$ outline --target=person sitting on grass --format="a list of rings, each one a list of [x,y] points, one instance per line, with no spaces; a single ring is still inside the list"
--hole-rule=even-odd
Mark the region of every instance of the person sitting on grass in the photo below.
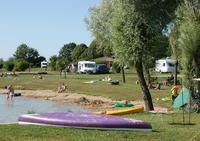
[[[58,86],[58,93],[61,93],[66,91],[67,87],[64,83],[60,86]]]
[[[167,79],[163,81],[163,85],[166,86],[167,86],[172,83],[173,83],[174,79],[174,77],[172,73],[171,76],[167,77]]]
[[[151,84],[151,82],[148,86],[150,90],[151,89],[160,90],[161,86],[160,87],[160,83],[157,82],[156,84]]]

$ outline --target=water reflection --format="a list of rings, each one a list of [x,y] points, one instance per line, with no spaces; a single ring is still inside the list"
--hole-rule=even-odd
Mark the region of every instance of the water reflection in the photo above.
[[[6,96],[0,94],[0,123],[17,122],[17,119],[20,115],[30,113],[35,113],[54,112],[64,112],[62,111],[69,112],[69,111],[76,112],[85,112],[88,110],[83,109],[80,107],[68,104],[61,103],[49,101],[50,100],[44,100],[34,99],[22,97],[14,97],[13,100],[9,100],[9,102],[6,98]]]

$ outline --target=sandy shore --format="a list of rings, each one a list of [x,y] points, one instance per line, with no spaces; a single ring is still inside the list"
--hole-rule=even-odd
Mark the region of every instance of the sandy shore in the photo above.
[[[108,98],[103,97],[99,96],[94,96],[82,94],[72,93],[65,92],[63,93],[58,93],[54,91],[50,90],[17,90],[14,92],[19,93],[21,93],[23,97],[24,96],[27,97],[43,99],[55,101],[62,102],[66,103],[75,104],[82,106],[86,108],[103,109],[112,108],[112,105],[118,102],[116,101],[114,101]],[[5,94],[6,92],[7,91],[2,89],[1,88],[0,93]]]
[[[50,90],[18,90],[14,91],[17,93],[21,93],[23,97],[24,96],[27,97],[43,99],[61,102],[73,104],[76,104],[83,107],[90,109],[98,110],[113,109],[113,104],[125,102],[123,101],[115,101],[109,98],[104,97],[100,96],[94,96],[82,94],[72,93],[66,92],[62,93],[58,93],[54,91]],[[154,106],[155,109],[154,112],[160,112],[164,113],[167,112],[167,108],[158,107]],[[128,101],[131,103],[135,105],[136,106],[142,106],[145,104],[141,101]],[[0,89],[0,93],[5,94],[6,90]]]

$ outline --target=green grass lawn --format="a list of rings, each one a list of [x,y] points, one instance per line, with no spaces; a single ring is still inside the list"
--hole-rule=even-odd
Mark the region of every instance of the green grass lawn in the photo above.
[[[139,85],[135,83],[137,79],[136,74],[130,72],[126,74],[126,82],[124,85],[121,81],[119,86],[111,85],[110,86],[107,82],[99,81],[99,80],[103,79],[107,75],[92,75],[68,74],[65,79],[64,77],[60,78],[59,74],[54,72],[50,72],[48,75],[45,75],[43,80],[35,79],[33,79],[33,75],[20,75],[16,78],[12,77],[0,78],[0,88],[3,88],[5,85],[12,84],[16,87],[22,88],[30,90],[36,90],[40,89],[42,90],[47,89],[56,91],[58,86],[62,84],[63,82],[69,86],[69,91],[72,92],[93,95],[98,95],[107,97],[111,98],[115,100],[122,100],[126,99],[131,100],[142,100],[141,90],[140,89]],[[170,102],[157,101],[156,98],[161,98],[166,96],[170,96],[170,87],[162,87],[161,90],[151,90],[151,93],[153,98],[153,102],[162,106],[170,106]],[[122,78],[121,74],[110,74],[112,78],[113,79],[117,80],[121,80]],[[90,81],[93,80],[98,80],[98,82],[94,84],[85,84],[84,82]],[[162,80],[168,75],[161,75],[158,80],[158,81],[162,82]]]
[[[151,141],[159,141],[161,140],[166,141],[189,140],[200,141],[200,114],[193,114],[191,119],[192,125],[183,125],[177,124],[173,125],[169,124],[173,122],[182,123],[182,114],[170,115],[158,115],[146,113],[139,113],[137,114],[129,115],[125,117],[127,117],[144,120],[150,122],[153,127],[153,132],[136,132],[114,131],[110,131],[88,130],[51,127],[35,126],[23,126],[15,124],[16,125],[0,125],[0,141],[7,141],[11,140],[20,141],[26,140],[27,141],[31,140],[36,141],[56,141],[54,140],[63,141],[67,140],[72,141],[92,140],[90,141],[119,141],[123,140],[127,141],[131,141],[135,140],[140,141],[146,140]],[[115,100],[121,100],[125,99],[134,100],[142,100],[140,88],[135,82],[137,79],[136,74],[132,73],[127,73],[126,77],[127,83],[123,84],[121,81],[119,86],[110,85],[103,81],[99,81],[94,84],[88,84],[82,83],[87,81],[103,79],[106,75],[90,75],[68,74],[66,79],[59,77],[59,74],[50,72],[48,75],[44,76],[44,80],[33,79],[33,75],[21,75],[15,78],[12,77],[0,78],[0,88],[2,88],[6,85],[11,84],[25,89],[36,90],[41,90],[45,89],[56,90],[58,85],[62,84],[63,82],[69,85],[69,91],[72,92],[109,97]],[[153,99],[154,104],[166,107],[170,107],[171,102],[157,101],[156,98],[161,98],[166,96],[170,96],[170,87],[162,87],[161,90],[151,90],[151,94]],[[113,79],[121,80],[121,74],[111,74]],[[161,81],[167,77],[166,73],[165,75],[159,75],[158,81],[163,82]],[[188,119],[186,115],[186,123]]]
[[[200,141],[200,131],[199,133],[200,125],[200,114],[193,114],[191,120],[193,124],[191,125],[181,125],[182,121],[182,114],[177,114],[173,116],[171,115],[159,115],[144,113],[139,114],[130,115],[127,117],[133,118],[140,119],[151,122],[153,128],[153,132],[143,132],[121,131],[111,131],[89,130],[77,129],[58,127],[33,126],[27,125],[4,125],[0,126],[0,140],[3,141],[33,141],[148,141],[161,141],[159,140],[166,141]],[[186,115],[185,119],[187,123],[188,116]],[[177,124],[172,124],[173,120]]]

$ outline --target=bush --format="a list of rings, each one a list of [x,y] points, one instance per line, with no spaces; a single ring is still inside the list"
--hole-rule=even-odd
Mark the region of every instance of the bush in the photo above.
[[[116,62],[115,61],[112,65],[112,71],[117,72],[115,73],[120,73],[121,69],[119,64]]]
[[[4,68],[3,67],[4,62],[3,59],[0,59],[0,69]]]
[[[29,63],[25,61],[19,61],[15,63],[15,65],[14,70],[17,71],[24,71],[29,68]]]
[[[14,62],[10,61],[6,61],[3,66],[7,71],[12,71],[14,67]]]

